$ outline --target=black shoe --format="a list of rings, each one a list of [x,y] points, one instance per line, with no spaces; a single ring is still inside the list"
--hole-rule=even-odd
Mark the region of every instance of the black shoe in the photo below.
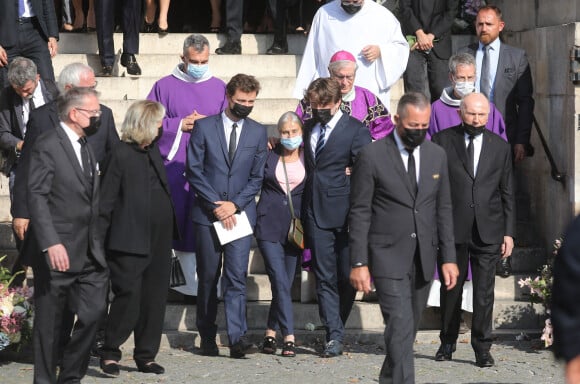
[[[261,352],[265,354],[275,354],[277,349],[277,342],[275,338],[270,336],[265,336],[261,348]]]
[[[102,347],[103,347],[105,342],[104,338],[104,334],[102,332],[98,332],[93,346],[91,349],[90,353],[92,357],[99,357],[101,356],[100,351]]]
[[[103,372],[104,373],[110,376],[118,376],[120,375],[120,371],[118,363],[112,363],[106,364],[104,363],[104,359],[100,359],[100,367]]]
[[[215,53],[220,55],[222,54],[226,54],[237,55],[241,54],[241,42],[239,41],[234,42],[228,41],[223,45],[223,46],[216,49]]]
[[[113,67],[108,65],[103,65],[102,68],[101,72],[98,75],[98,77],[112,77]]]
[[[338,356],[343,354],[343,345],[340,341],[336,340],[330,340],[326,345],[324,350],[321,355],[321,357],[325,358],[329,358]]]
[[[452,354],[455,350],[455,344],[441,344],[441,345],[437,351],[435,356],[435,360],[438,361],[448,361],[452,360]]]
[[[287,54],[288,52],[288,47],[287,43],[282,43],[274,42],[270,48],[266,51],[266,54],[271,55],[276,55]]]
[[[505,258],[502,258],[497,262],[496,267],[496,275],[500,277],[505,278],[506,278],[512,275],[511,258],[509,257]]]
[[[128,74],[133,75],[141,75],[141,69],[138,64],[134,55],[132,54],[124,53],[121,55],[121,59],[120,61],[121,65],[127,68],[127,70]]]
[[[151,373],[159,375],[160,374],[164,374],[165,372],[165,368],[160,365],[154,362],[149,362],[151,363],[141,364],[137,364],[138,371],[144,373]]]
[[[255,353],[258,351],[256,345],[252,343],[243,335],[237,342],[230,346],[230,357],[235,358],[243,358],[246,354]]]
[[[495,362],[493,358],[489,352],[485,352],[483,353],[476,353],[476,364],[477,366],[482,368],[486,367],[490,367],[494,366]]]
[[[217,345],[214,337],[214,339],[208,339],[206,340],[202,339],[201,342],[199,354],[203,355],[204,356],[218,356],[219,354],[219,350]]]

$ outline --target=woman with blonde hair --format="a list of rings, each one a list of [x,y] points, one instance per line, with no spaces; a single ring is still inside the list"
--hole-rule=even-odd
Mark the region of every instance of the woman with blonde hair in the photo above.
[[[104,235],[112,289],[114,297],[110,307],[105,333],[105,342],[100,351],[100,366],[104,373],[113,376],[119,376],[120,347],[133,331],[135,343],[133,356],[139,372],[163,374],[165,369],[154,361],[160,346],[170,274],[172,240],[175,231],[175,218],[163,162],[155,140],[161,135],[160,128],[166,110],[160,103],[145,100],[135,102],[127,112],[121,130],[121,140],[112,151],[104,169],[101,188],[100,217],[99,225]]]

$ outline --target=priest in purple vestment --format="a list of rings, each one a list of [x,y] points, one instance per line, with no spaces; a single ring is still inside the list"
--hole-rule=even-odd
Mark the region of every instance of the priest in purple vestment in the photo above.
[[[187,282],[185,286],[174,288],[185,295],[197,296],[197,286],[193,224],[190,217],[190,212],[194,196],[185,177],[186,147],[195,121],[206,116],[218,114],[227,106],[225,82],[211,75],[208,64],[209,58],[209,42],[203,35],[193,34],[184,39],[182,62],[178,64],[171,74],[157,81],[154,85],[147,98],[163,104],[166,109],[166,115],[163,121],[163,133],[158,143],[165,165],[172,198],[182,240],[174,240],[173,247],[180,260]]]
[[[373,140],[377,140],[387,136],[394,128],[388,109],[377,96],[365,88],[354,85],[357,67],[356,60],[352,54],[346,51],[338,51],[331,58],[328,68],[331,78],[336,79],[340,83],[342,96],[341,110],[364,123],[368,127]],[[297,107],[296,112],[303,122],[312,118],[312,112],[309,103],[303,98]]]
[[[470,53],[460,53],[449,58],[449,75],[452,85],[444,89],[439,100],[435,101],[432,106],[430,122],[427,134],[428,140],[436,133],[442,130],[461,124],[461,119],[459,113],[459,107],[462,97],[469,93],[473,93],[475,89],[476,73],[476,64],[475,59]],[[502,115],[492,102],[490,104],[490,112],[486,126],[488,130],[498,135],[507,142],[506,129]]]

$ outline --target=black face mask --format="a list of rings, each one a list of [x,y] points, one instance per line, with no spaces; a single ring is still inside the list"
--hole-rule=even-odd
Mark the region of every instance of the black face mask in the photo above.
[[[362,4],[353,4],[341,3],[341,6],[348,14],[353,15],[358,12],[362,9]]]
[[[467,123],[463,122],[462,125],[464,129],[465,133],[466,133],[470,136],[477,136],[483,133],[483,131],[485,128],[485,126],[482,126],[476,127]]]
[[[236,118],[243,119],[245,118],[252,112],[253,106],[245,106],[238,103],[234,103],[233,107],[231,108],[231,112]]]
[[[427,129],[416,129],[404,128],[404,133],[401,138],[405,146],[409,148],[415,148],[423,143],[427,133]]]
[[[90,136],[94,134],[98,131],[99,128],[101,123],[100,116],[91,116],[89,119],[89,124],[88,126],[83,128],[85,135]]]
[[[332,119],[333,115],[332,116],[330,107],[325,109],[312,109],[312,114],[314,119],[320,123],[320,124],[325,125]]]

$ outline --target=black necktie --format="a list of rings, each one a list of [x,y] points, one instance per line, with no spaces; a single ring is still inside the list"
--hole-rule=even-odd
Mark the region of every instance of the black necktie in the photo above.
[[[416,175],[416,169],[415,160],[413,154],[414,149],[405,148],[408,153],[408,164],[407,169],[409,180],[410,181],[413,193],[416,194],[418,190],[417,180]]]
[[[93,171],[91,159],[88,148],[87,143],[87,139],[83,135],[78,141],[81,145],[81,160],[84,174],[88,181],[92,184],[93,178]]]
[[[491,85],[490,62],[490,55],[489,50],[490,48],[488,44],[483,47],[483,55],[481,72],[480,85],[480,91],[489,99],[491,91]]]
[[[315,159],[317,160],[319,155],[323,148],[324,148],[326,139],[325,136],[326,130],[328,126],[326,125],[321,125],[320,128],[320,133],[315,150]]]
[[[469,135],[469,142],[467,147],[468,161],[468,168],[472,176],[475,176],[474,153],[474,145],[473,143],[474,137],[473,135]]]
[[[34,101],[32,96],[29,100],[29,113],[32,112],[35,108],[35,106]]]
[[[228,151],[230,163],[232,163],[235,155],[236,150],[237,132],[237,123],[232,124],[232,130],[230,134]]]

